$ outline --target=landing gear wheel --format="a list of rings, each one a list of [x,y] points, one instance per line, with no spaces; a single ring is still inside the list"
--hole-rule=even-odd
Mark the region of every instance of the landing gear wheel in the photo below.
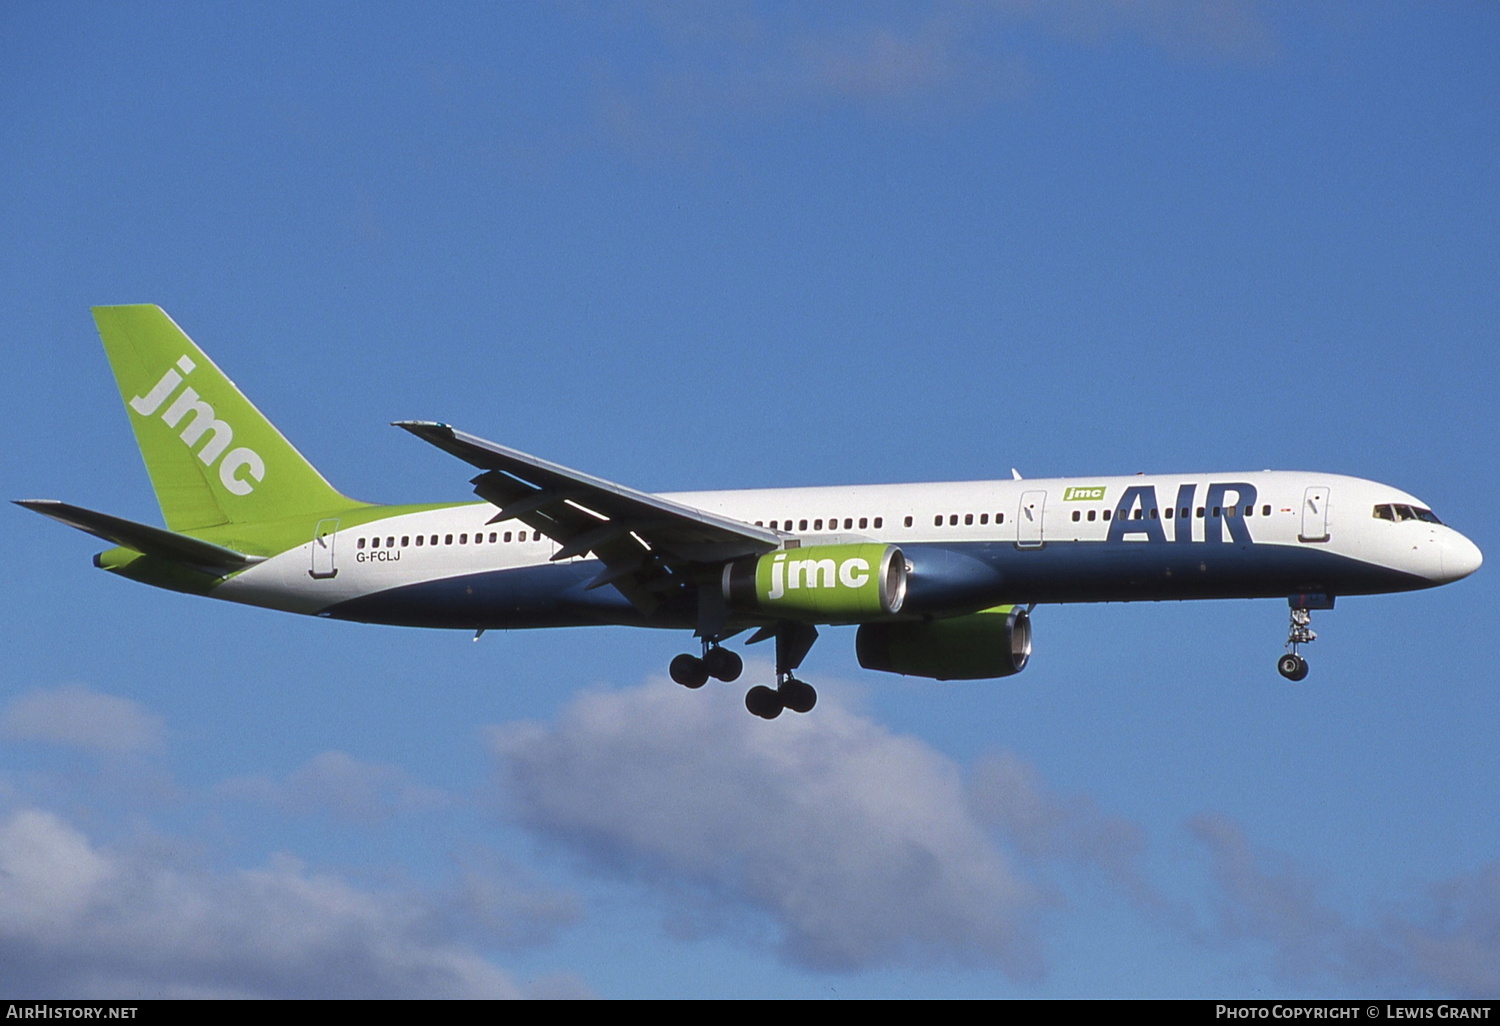
[[[810,685],[794,678],[789,678],[779,686],[778,691],[781,703],[788,709],[798,713],[807,713],[815,706],[817,699],[817,694],[814,688]]]
[[[731,682],[739,678],[743,670],[743,662],[740,656],[731,650],[716,646],[709,649],[701,660],[709,676],[725,682]]]
[[[703,659],[685,653],[677,656],[672,660],[669,669],[670,676],[676,683],[692,689],[702,687],[710,675]]]
[[[1308,674],[1309,668],[1306,660],[1298,655],[1289,653],[1281,657],[1278,661],[1278,672],[1287,679],[1294,682],[1303,680]]]
[[[746,696],[745,702],[747,710],[756,716],[769,720],[774,719],[780,715],[784,707],[781,694],[769,687],[760,685],[750,689]]]

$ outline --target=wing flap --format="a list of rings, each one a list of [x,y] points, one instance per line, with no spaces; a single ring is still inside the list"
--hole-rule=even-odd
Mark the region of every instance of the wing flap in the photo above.
[[[714,563],[776,549],[781,537],[774,531],[661,498],[577,471],[433,422],[402,421],[395,424],[485,472],[473,480],[476,493],[499,508],[498,519],[519,519],[559,542],[571,556],[590,551],[610,563],[604,550],[619,547],[636,554],[644,550],[676,562]],[[583,535],[595,535],[584,545]]]
[[[714,578],[716,563],[775,550],[782,541],[777,532],[644,493],[467,434],[440,423],[408,421],[395,424],[483,471],[471,481],[477,495],[499,508],[492,522],[516,518],[559,544],[554,561],[592,553],[605,567],[585,588],[614,587],[644,615],[651,616],[664,604],[681,604],[697,586]]]

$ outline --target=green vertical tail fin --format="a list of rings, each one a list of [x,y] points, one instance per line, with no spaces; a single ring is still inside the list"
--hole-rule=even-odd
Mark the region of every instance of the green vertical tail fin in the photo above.
[[[182,531],[362,506],[335,490],[161,309],[153,305],[93,307],[93,314],[168,529]]]

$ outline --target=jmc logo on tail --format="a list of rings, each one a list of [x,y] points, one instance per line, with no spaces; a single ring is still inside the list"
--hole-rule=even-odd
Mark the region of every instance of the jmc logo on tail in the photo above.
[[[180,432],[180,439],[190,450],[207,433],[208,439],[196,453],[200,461],[211,468],[218,459],[218,476],[224,487],[235,495],[248,495],[265,477],[265,462],[256,451],[247,447],[238,447],[226,452],[233,438],[233,429],[228,423],[218,418],[212,406],[200,398],[196,390],[190,386],[183,389],[160,416],[167,427],[176,428],[190,413],[192,418]],[[146,395],[133,397],[127,405],[141,416],[150,416],[160,409],[195,368],[194,362],[185,354],[176,363],[176,369],[169,368]]]

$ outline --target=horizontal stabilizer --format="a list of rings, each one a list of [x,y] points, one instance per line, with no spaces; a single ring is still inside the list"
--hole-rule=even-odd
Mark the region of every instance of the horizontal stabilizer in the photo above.
[[[180,534],[54,500],[13,500],[19,505],[116,545],[132,549],[143,554],[203,568],[226,571],[238,570],[261,561],[264,557],[248,555]]]

